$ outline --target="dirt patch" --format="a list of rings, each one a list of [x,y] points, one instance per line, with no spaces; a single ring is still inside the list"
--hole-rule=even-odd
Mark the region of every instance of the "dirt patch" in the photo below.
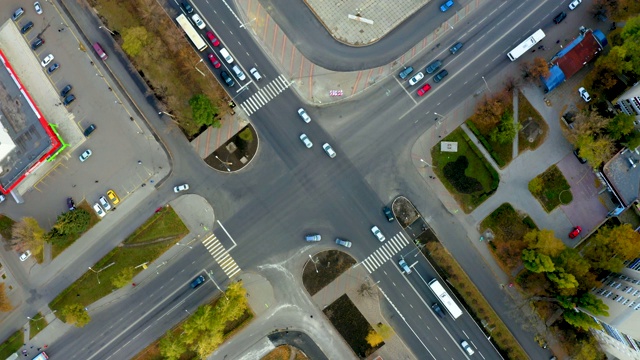
[[[206,158],[205,161],[208,165],[217,170],[230,172],[239,170],[248,164],[250,160],[254,157],[257,152],[258,146],[258,138],[255,129],[249,124],[242,129]]]
[[[403,197],[399,197],[394,200],[392,205],[392,209],[400,225],[404,228],[408,227],[411,224],[420,216],[418,212],[411,202],[407,198]]]
[[[313,256],[313,261],[308,261],[303,271],[303,284],[311,296],[315,295],[319,291],[330,283],[357,262],[351,256],[341,251],[335,250],[324,251]]]

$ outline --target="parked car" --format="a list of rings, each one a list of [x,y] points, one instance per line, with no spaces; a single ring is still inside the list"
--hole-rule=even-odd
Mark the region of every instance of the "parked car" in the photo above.
[[[66,106],[70,105],[76,99],[74,95],[73,94],[69,94],[63,101],[63,105]],[[87,136],[86,133],[85,136]]]
[[[184,191],[189,190],[189,185],[185,183],[186,184],[179,185],[174,187],[174,192],[177,193]]]
[[[221,67],[221,63],[219,61],[213,53],[212,53],[208,55],[208,57],[214,68],[216,68],[216,69]]]
[[[195,14],[191,17],[193,21],[199,29],[205,29],[206,25],[198,14]]]
[[[418,96],[422,96],[428,92],[431,88],[432,87],[428,84],[424,84],[419,90],[418,88],[417,94]]]
[[[206,35],[208,39],[209,39],[213,46],[217,46],[216,47],[220,45],[220,42],[213,32],[209,31],[207,31]]]
[[[394,220],[394,216],[392,211],[389,207],[385,206],[384,208],[383,206],[383,212],[389,222],[393,222]]]
[[[76,209],[75,204],[72,198],[70,197],[68,197],[66,201],[67,202],[67,206],[70,212]]]
[[[52,54],[48,54],[42,61],[41,64],[43,68],[50,64],[51,62],[52,60],[53,62],[54,56]]]
[[[205,282],[205,277],[202,275],[201,275],[197,277],[190,283],[190,287],[194,289],[196,288]]]
[[[404,80],[405,79],[412,73],[414,69],[410,66],[409,67],[405,67],[398,75],[400,78]]]
[[[450,50],[451,54],[455,54],[454,55],[463,47],[463,43],[459,42],[458,42],[452,46],[449,50]]]
[[[68,93],[72,90],[72,85],[69,84],[62,89],[60,93],[60,96],[64,98],[65,97],[66,97]]]
[[[381,232],[377,226],[373,226],[371,229],[371,231],[377,239],[381,242],[385,241],[385,237]]]
[[[581,4],[582,0],[573,0],[568,6],[570,10],[574,10],[577,6]]]
[[[15,21],[16,21],[21,17],[24,15],[24,9],[22,8],[17,8],[19,9],[15,10],[12,16],[12,20]]]
[[[93,206],[93,208],[97,215],[101,218],[105,216],[106,214],[103,209],[100,205],[101,204],[95,203]]]
[[[424,74],[421,72],[420,72],[415,75],[409,80],[409,85],[412,86],[416,84],[424,78]]]
[[[558,24],[563,21],[566,17],[567,16],[565,12],[564,11],[560,13],[553,19],[553,20],[555,24]]]
[[[317,234],[310,234],[305,236],[305,240],[308,242],[316,242],[321,241],[321,235]]]
[[[298,113],[302,120],[306,123],[310,123],[311,121],[311,119],[303,108],[299,108],[298,111]]]
[[[32,42],[31,46],[32,50],[35,50],[45,43],[44,40],[38,37]]]
[[[460,344],[461,346],[465,351],[468,355],[473,355],[474,353],[474,351],[470,346],[467,341],[462,341]]]
[[[306,134],[305,135],[304,133],[300,135],[300,139],[304,144],[307,148],[311,148],[313,145],[312,143]]]
[[[83,133],[85,137],[88,137],[94,130],[95,132],[96,126],[94,124],[91,124],[85,129]]]
[[[400,267],[405,273],[406,274],[411,274],[411,272],[412,272],[410,268],[404,259],[402,259],[404,258],[400,259],[398,263]]]
[[[322,147],[323,149],[330,158],[335,158],[337,154],[336,153],[330,145],[331,144],[325,143],[324,143]]]
[[[573,154],[574,154],[581,164],[583,164],[587,162],[587,160],[579,155],[579,149],[575,149],[574,151],[573,149]]]
[[[231,56],[229,52],[224,48],[222,48],[219,50],[222,57],[223,58],[224,58],[227,63],[230,64],[234,62],[234,60]]]
[[[99,198],[99,202],[104,209],[105,211],[109,211],[111,209],[111,205],[110,204],[105,196],[100,196]]]
[[[193,13],[194,9],[193,8],[188,2],[182,0],[181,5],[185,11],[189,14]]]
[[[352,244],[350,241],[341,239],[340,238],[336,238],[335,242],[339,245],[347,248],[351,248]]]
[[[223,79],[228,87],[232,87],[236,84],[235,83],[231,76],[225,71],[222,71],[221,70],[220,75]]]
[[[48,68],[48,73],[50,74],[52,73],[60,67],[61,66],[57,63],[54,63],[53,65]]]
[[[39,14],[39,15],[43,13],[40,3],[37,1],[35,2],[34,3],[34,8],[37,14]]]
[[[240,81],[244,81],[246,79],[246,75],[244,73],[240,68],[238,65],[233,65],[232,69]]]
[[[28,23],[24,25],[21,29],[21,34],[25,34],[26,33],[33,28],[34,25],[33,22],[29,21]]]
[[[584,87],[580,87],[578,90],[580,97],[586,102],[590,102],[591,99],[589,94]]]
[[[434,312],[438,317],[443,318],[445,317],[445,314],[438,303],[433,303],[431,307]]]
[[[25,261],[31,256],[31,254],[30,250],[26,250],[25,252],[20,255],[19,259],[24,262]]]
[[[445,12],[451,7],[454,5],[454,1],[452,0],[448,0],[440,6],[440,10],[443,12]]]
[[[439,68],[442,66],[442,61],[438,60],[437,60],[433,62],[426,67],[425,72],[428,74],[430,74],[434,72]]]
[[[434,76],[433,80],[437,83],[441,81],[445,77],[448,75],[448,71],[447,71],[444,69],[443,69]]]
[[[120,201],[119,197],[118,196],[114,190],[108,190],[106,194],[107,194],[107,196],[112,203],[113,205],[117,205]]]
[[[92,151],[90,149],[86,149],[79,157],[79,160],[82,162],[86,161],[92,154]]]
[[[582,229],[580,226],[577,226],[573,228],[573,229],[569,234],[569,238],[573,239],[575,238],[581,233]]]

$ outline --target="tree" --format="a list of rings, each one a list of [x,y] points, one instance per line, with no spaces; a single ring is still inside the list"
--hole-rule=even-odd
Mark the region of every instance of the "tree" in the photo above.
[[[565,272],[564,269],[558,267],[552,272],[547,272],[547,277],[555,284],[557,288],[562,289],[577,289],[578,283],[573,275]],[[573,290],[569,293],[575,293],[575,290]]]
[[[581,135],[575,145],[579,149],[579,155],[587,161],[594,169],[598,168],[601,164],[609,160],[613,155],[615,151],[615,145],[613,139],[606,135],[602,135],[598,137],[587,135]]]
[[[526,269],[535,273],[548,272],[554,271],[555,267],[551,258],[547,255],[542,254],[530,249],[525,249],[522,253],[522,258],[524,266]]]
[[[366,337],[367,342],[371,347],[375,347],[382,343],[384,341],[383,337],[379,334],[373,329],[371,329]]]
[[[507,144],[511,142],[517,134],[518,128],[517,124],[514,122],[513,115],[511,110],[506,110],[503,114],[501,118],[500,122],[497,127],[493,128],[490,133],[489,136],[492,141],[497,142],[501,144]]]
[[[393,328],[383,323],[378,323],[376,326],[376,332],[385,340],[389,339],[389,338],[395,334]]]
[[[535,177],[529,182],[528,187],[529,191],[533,194],[537,194],[541,192],[543,190],[544,182],[541,177]]]
[[[541,77],[547,78],[550,74],[549,65],[545,59],[541,57],[535,57],[532,63],[527,64],[528,68],[528,72],[533,79],[537,79]]]
[[[577,328],[587,331],[591,328],[600,330],[602,329],[601,325],[594,320],[591,316],[584,313],[578,310],[567,310],[563,312],[563,317],[567,323]]]
[[[134,57],[140,54],[141,52],[149,42],[148,33],[144,26],[137,26],[139,27],[126,28],[124,32],[122,48],[130,56]]]
[[[0,282],[0,312],[8,312],[12,310],[13,308],[6,292],[5,286],[5,282]]]
[[[41,253],[44,245],[45,232],[39,225],[36,219],[29,217],[25,217],[13,224],[12,231],[13,238],[11,242],[14,249],[20,252],[23,252],[28,249],[35,255]]]
[[[527,245],[528,249],[533,250],[553,258],[559,256],[560,254],[566,247],[563,242],[556,238],[552,230],[545,229],[541,230],[533,230],[524,235],[524,240]]]
[[[583,291],[587,291],[597,285],[596,275],[590,271],[591,267],[589,262],[581,256],[578,251],[572,248],[566,248],[555,261],[556,265],[566,270],[564,271],[571,274],[575,277],[579,284],[579,290]]]
[[[502,116],[511,104],[511,93],[503,91],[496,94],[490,98],[486,98],[478,104],[475,113],[472,115],[471,120],[481,132],[486,133],[488,132],[500,123]]]
[[[61,314],[65,317],[65,322],[69,324],[74,325],[81,328],[88,324],[91,319],[89,315],[83,306],[79,304],[71,304],[66,306],[61,310]]]
[[[246,142],[252,142],[253,140],[253,134],[249,128],[248,127],[246,128],[238,134],[239,138],[245,141]]]
[[[203,334],[196,344],[195,350],[198,355],[201,359],[205,359],[222,343],[224,339],[222,331],[212,332]]]
[[[219,112],[219,111],[207,96],[203,94],[199,94],[192,97],[189,101],[189,105],[191,106],[193,119],[195,123],[201,126],[210,126],[214,124],[215,119]]]
[[[608,309],[610,308],[603,301],[591,293],[585,292],[578,298],[576,302],[577,306],[585,310],[594,315],[609,316]]]
[[[624,261],[635,258],[640,251],[640,234],[634,231],[630,224],[625,224],[615,227],[602,227],[591,239],[588,245],[583,251],[584,258],[590,262],[592,267],[596,269],[607,270],[616,272],[624,267]]]
[[[127,285],[132,282],[134,274],[134,268],[130,266],[124,268],[114,277],[111,280],[112,285],[117,288],[121,288]]]
[[[623,113],[618,113],[607,125],[607,130],[611,137],[615,140],[621,140],[627,135],[634,131],[634,116]]]
[[[164,359],[171,360],[179,360],[182,354],[187,351],[187,347],[179,336],[175,335],[172,331],[168,331],[164,337],[160,340],[158,345],[160,352]]]
[[[630,15],[636,14],[640,13],[640,3],[636,0],[596,0],[593,5],[599,8],[604,8],[613,20],[618,21],[624,21],[628,19]]]
[[[83,209],[78,209],[66,212],[59,215],[53,227],[51,232],[56,232],[63,235],[78,234],[86,231],[89,225],[91,217],[91,214],[87,211]]]

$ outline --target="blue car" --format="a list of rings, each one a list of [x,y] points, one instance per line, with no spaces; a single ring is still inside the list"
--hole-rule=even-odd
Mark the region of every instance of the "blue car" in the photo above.
[[[454,1],[453,0],[449,0],[440,6],[440,10],[443,12],[445,12],[451,7],[454,5]]]
[[[191,282],[190,286],[195,289],[196,288],[201,285],[201,284],[205,282],[205,277],[202,275],[201,275],[197,277]]]

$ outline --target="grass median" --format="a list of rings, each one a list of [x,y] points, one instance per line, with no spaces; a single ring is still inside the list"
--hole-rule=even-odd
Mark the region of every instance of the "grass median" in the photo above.
[[[173,209],[165,206],[162,211],[155,213],[118,247],[114,249],[96,263],[78,279],[54,299],[49,305],[52,310],[58,310],[58,314],[62,318],[61,310],[68,305],[79,304],[85,307],[118,289],[112,282],[125,270],[133,268],[133,277],[143,270],[143,264],[147,264],[155,260],[187,234],[188,230]]]

